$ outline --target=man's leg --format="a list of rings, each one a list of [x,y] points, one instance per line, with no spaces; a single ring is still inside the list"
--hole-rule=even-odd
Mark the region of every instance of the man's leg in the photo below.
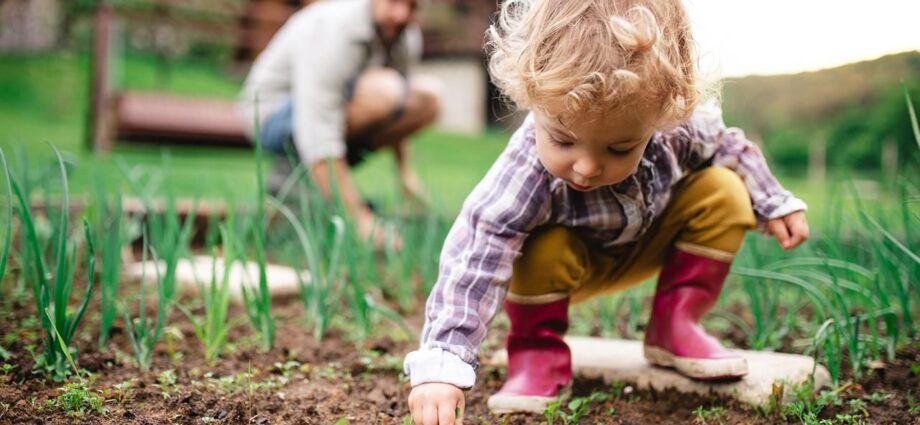
[[[394,70],[383,68],[372,68],[361,74],[355,83],[351,99],[346,108],[347,136],[348,140],[359,140],[367,144],[366,148],[375,150],[386,147],[394,147],[404,142],[408,137],[436,120],[440,112],[440,104],[437,81],[421,77],[408,80]]]
[[[431,78],[418,77],[407,80],[394,70],[382,68],[375,68],[364,72],[355,82],[352,88],[351,99],[346,109],[348,154],[347,158],[349,165],[354,165],[362,161],[369,152],[384,148],[392,149],[395,158],[403,193],[409,199],[424,205],[426,201],[423,186],[410,166],[408,144],[411,135],[434,122],[440,113],[439,82]]]

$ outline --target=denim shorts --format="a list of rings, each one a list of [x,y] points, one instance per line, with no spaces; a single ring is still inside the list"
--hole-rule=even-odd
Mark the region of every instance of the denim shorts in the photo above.
[[[260,133],[261,143],[264,149],[277,155],[283,156],[287,154],[286,149],[291,149],[292,153],[296,151],[293,141],[293,98],[288,98],[276,111],[269,115],[262,125]],[[355,136],[346,141],[346,161],[351,167],[360,163],[375,149],[372,143],[374,131],[384,129],[401,118],[404,113],[409,91],[408,81],[403,77],[404,88],[402,99],[384,125],[375,128],[367,133]],[[346,100],[350,102],[353,98],[357,79],[351,79],[346,85],[345,90]]]

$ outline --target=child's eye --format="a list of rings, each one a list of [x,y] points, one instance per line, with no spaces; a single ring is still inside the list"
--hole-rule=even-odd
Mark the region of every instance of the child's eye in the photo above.
[[[628,154],[634,149],[632,148],[621,150],[615,149],[611,147],[608,147],[607,150],[609,154],[616,156],[620,156]]]
[[[573,143],[564,141],[561,141],[554,138],[550,138],[551,143],[557,146],[562,148],[566,148],[570,147],[574,144]]]

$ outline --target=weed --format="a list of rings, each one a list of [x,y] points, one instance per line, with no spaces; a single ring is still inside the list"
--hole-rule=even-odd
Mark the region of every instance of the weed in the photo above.
[[[582,417],[590,412],[591,405],[596,402],[602,402],[608,400],[612,394],[605,392],[595,392],[589,396],[573,398],[567,405],[567,410],[562,408],[562,400],[557,400],[549,403],[544,411],[544,415],[549,425],[553,425],[557,419],[562,421],[563,425],[577,424],[581,422]]]
[[[908,406],[908,412],[913,415],[920,415],[920,404],[915,401],[913,397],[912,390],[908,390],[906,397]]]
[[[622,381],[615,381],[610,384],[611,388],[610,393],[613,397],[619,398],[626,394],[625,388],[627,388],[627,384]]]
[[[848,401],[849,411],[851,415],[855,415],[863,417],[870,416],[866,408],[866,402],[861,399],[852,399]]]
[[[119,405],[125,405],[133,399],[133,394],[134,386],[137,381],[136,377],[113,385],[110,394],[112,395],[112,399]]]
[[[161,372],[158,376],[157,381],[160,386],[164,388],[169,388],[175,386],[177,382],[177,377],[173,369],[168,369]]]
[[[59,390],[61,393],[58,397],[48,400],[50,405],[59,408],[70,416],[82,416],[88,413],[106,414],[107,410],[104,406],[104,399],[90,389],[85,381],[81,380],[80,381],[66,384]]]
[[[712,423],[723,424],[727,412],[724,407],[718,406],[714,406],[707,408],[700,406],[692,411],[695,423],[703,425],[708,425]]]
[[[888,393],[880,392],[873,392],[864,398],[871,404],[880,404],[885,401],[893,397],[893,395]]]

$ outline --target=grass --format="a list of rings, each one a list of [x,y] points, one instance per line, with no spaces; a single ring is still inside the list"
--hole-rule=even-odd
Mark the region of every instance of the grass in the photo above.
[[[69,53],[52,53],[39,55],[0,56],[0,125],[6,129],[0,136],[0,148],[13,153],[20,149],[31,159],[41,164],[49,162],[44,142],[50,142],[66,153],[74,164],[99,168],[101,177],[111,182],[120,182],[122,177],[118,159],[131,169],[146,170],[155,169],[162,164],[162,145],[135,142],[117,144],[110,155],[95,158],[85,148],[84,141],[87,98],[87,61],[84,55]],[[456,212],[467,194],[483,175],[504,146],[507,137],[500,133],[488,133],[479,138],[436,131],[425,132],[412,144],[416,171],[428,184],[433,200],[444,205],[447,212]],[[239,199],[255,199],[256,187],[254,152],[243,149],[198,148],[173,145],[167,147],[171,154],[173,183],[176,196],[191,197],[200,194],[203,198],[220,200],[229,188],[236,191]],[[231,99],[238,92],[241,82],[215,70],[195,65],[177,64],[170,79],[157,81],[155,60],[146,57],[128,55],[119,66],[122,77],[117,86],[143,90],[160,90],[174,93]],[[382,204],[398,191],[391,154],[372,155],[366,164],[357,170],[355,178],[360,191]],[[91,195],[95,185],[94,176],[79,172],[70,183],[74,196]],[[128,190],[123,183],[114,188]]]

